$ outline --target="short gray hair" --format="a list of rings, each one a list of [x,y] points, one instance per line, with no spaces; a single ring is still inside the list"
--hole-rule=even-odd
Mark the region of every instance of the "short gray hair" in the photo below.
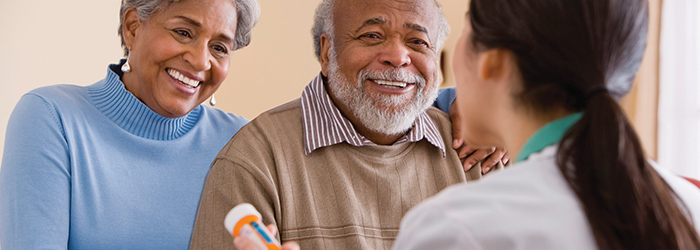
[[[333,12],[333,8],[335,0],[323,0],[319,5],[316,10],[314,18],[314,24],[311,31],[314,43],[314,50],[317,58],[320,62],[321,45],[320,40],[322,34],[327,34],[331,40],[331,45],[334,38]],[[450,28],[441,6],[437,0],[434,1],[439,11],[439,25],[438,36],[436,45],[437,53],[442,47],[446,39],[449,34]]]
[[[245,47],[250,44],[252,30],[260,17],[260,7],[257,0],[231,0],[235,4],[237,19],[237,26],[234,39],[234,46],[233,50],[237,50]],[[123,47],[125,57],[129,52],[122,35],[122,28],[126,12],[130,8],[136,9],[138,17],[142,20],[147,20],[153,14],[168,7],[171,4],[182,0],[122,0],[120,10],[120,21],[118,30],[118,34],[121,40],[121,46]]]

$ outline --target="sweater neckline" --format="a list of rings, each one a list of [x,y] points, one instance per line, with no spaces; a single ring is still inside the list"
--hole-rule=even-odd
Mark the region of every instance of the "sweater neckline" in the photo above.
[[[414,148],[416,144],[421,143],[421,140],[416,142],[411,142],[403,143],[388,145],[367,145],[360,147],[351,146],[350,149],[360,152],[358,156],[374,158],[392,160],[397,157],[401,157],[405,155],[409,152]]]
[[[196,124],[200,117],[202,106],[200,105],[184,116],[176,118],[169,118],[159,115],[143,103],[124,87],[124,83],[119,79],[122,74],[120,67],[126,60],[121,60],[119,64],[113,64],[109,66],[105,79],[87,87],[89,97],[94,106],[103,114],[118,126],[132,134],[146,139],[157,140],[174,140],[188,133]]]

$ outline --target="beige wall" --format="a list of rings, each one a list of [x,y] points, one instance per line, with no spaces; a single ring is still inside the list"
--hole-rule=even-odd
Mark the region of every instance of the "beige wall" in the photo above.
[[[0,48],[0,141],[4,142],[6,126],[12,109],[21,96],[28,91],[37,87],[55,84],[67,84],[88,85],[104,77],[107,65],[121,58],[121,50],[117,33],[119,0],[104,1],[84,0],[50,1],[27,0],[23,1],[0,1],[0,20],[3,30]],[[218,108],[252,119],[261,112],[298,97],[304,87],[320,70],[314,55],[310,31],[313,13],[320,0],[259,0],[262,10],[262,18],[254,31],[252,45],[234,53],[229,76],[217,94]],[[652,158],[656,156],[656,107],[656,87],[658,83],[658,31],[660,0],[651,0],[651,13],[650,46],[637,86],[632,95],[624,100],[624,104],[641,135],[646,148]],[[453,30],[445,45],[446,59],[445,86],[452,86],[451,52],[462,29],[467,3],[463,0],[441,0],[443,7]],[[4,144],[0,145],[0,158]]]
[[[657,161],[658,144],[657,144],[659,81],[659,59],[661,12],[662,0],[649,0],[649,26],[647,46],[643,61],[633,88],[627,96],[621,100],[622,105],[633,124],[639,136],[647,156]]]
[[[23,94],[37,87],[56,84],[88,85],[103,78],[106,73],[106,66],[121,59],[121,51],[117,34],[119,0],[83,0],[49,1],[26,0],[22,1],[0,1],[0,23],[3,29],[0,45],[0,129],[0,141],[4,142],[5,130],[10,114],[16,103]],[[234,53],[229,76],[217,93],[218,108],[252,119],[261,112],[298,97],[306,84],[318,73],[320,69],[314,56],[310,33],[314,9],[321,0],[259,0],[262,10],[262,18],[254,31],[252,45]],[[452,50],[461,29],[467,5],[464,0],[442,0],[453,31],[444,48]],[[0,157],[4,146],[3,142],[0,146]],[[445,79],[452,79],[450,72]]]
[[[217,107],[251,119],[264,111],[299,97],[305,85],[320,72],[320,67],[313,53],[313,43],[310,33],[315,7],[321,0],[290,1],[286,0],[261,0],[260,2],[263,13],[259,23],[254,31],[252,44],[234,55],[230,75],[217,93]],[[464,0],[443,0],[442,3],[452,27],[453,31],[445,46],[446,49],[452,50],[461,30],[467,5]],[[448,82],[451,78],[451,72],[445,78]],[[444,85],[455,85],[450,82]]]
[[[116,29],[118,21],[119,1],[70,0],[66,1],[27,0],[25,1],[0,1],[0,23],[3,27],[0,42],[0,112],[0,149],[1,154],[4,144],[6,126],[11,112],[19,98],[29,90],[42,86],[68,83],[82,85],[87,85],[106,76],[106,65],[119,59],[121,52],[116,34]]]

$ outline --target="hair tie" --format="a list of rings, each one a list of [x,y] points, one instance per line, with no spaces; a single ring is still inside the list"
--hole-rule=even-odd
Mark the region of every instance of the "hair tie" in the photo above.
[[[586,94],[584,99],[586,104],[587,104],[592,97],[598,94],[600,94],[604,93],[609,94],[609,90],[603,85],[604,86],[599,86],[595,87],[592,89]]]

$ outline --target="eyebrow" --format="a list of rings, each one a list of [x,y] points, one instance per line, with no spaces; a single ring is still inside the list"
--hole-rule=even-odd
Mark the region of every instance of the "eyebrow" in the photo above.
[[[421,25],[413,23],[407,23],[403,25],[406,28],[415,30],[423,33],[428,34],[428,32],[427,28]]]
[[[178,18],[183,20],[190,24],[196,26],[196,27],[200,27],[203,25],[197,21],[194,20],[190,18],[183,16],[175,16],[175,18]]]
[[[381,24],[388,24],[391,22],[390,21],[382,17],[376,17],[367,20],[363,22],[363,24],[355,31],[358,32],[362,29],[367,26]],[[406,28],[415,30],[423,33],[428,34],[428,29],[425,27],[421,25],[413,23],[405,23],[404,26]]]
[[[202,28],[202,24],[201,23],[197,21],[192,19],[185,16],[175,16],[175,18],[177,18],[181,19],[190,24],[198,28]],[[227,43],[229,43],[233,44],[234,47],[235,45],[235,40],[226,35],[222,34],[219,37]]]
[[[390,22],[390,21],[382,17],[374,17],[363,22],[363,24],[355,31],[358,32],[362,29],[367,26],[379,24],[389,24]]]

